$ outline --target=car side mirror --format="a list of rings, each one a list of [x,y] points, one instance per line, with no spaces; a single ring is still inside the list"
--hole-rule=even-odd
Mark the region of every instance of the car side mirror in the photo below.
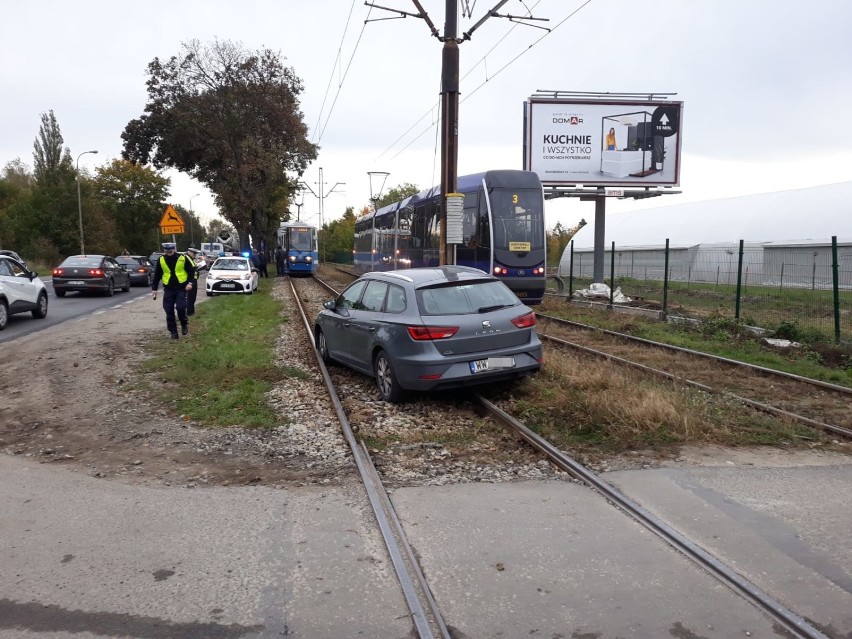
[[[324,308],[328,310],[335,310],[335,302],[334,300],[330,300],[323,303]]]
[[[30,281],[32,281],[38,277],[38,273],[33,271],[28,272],[28,274]]]

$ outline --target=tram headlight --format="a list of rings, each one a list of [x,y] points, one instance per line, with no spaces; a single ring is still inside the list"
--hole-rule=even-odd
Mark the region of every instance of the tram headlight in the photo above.
[[[306,256],[305,259],[305,261],[309,263],[312,262],[312,256]]]
[[[504,276],[508,274],[508,269],[504,267],[495,266],[494,269],[494,275],[498,276],[502,275]]]

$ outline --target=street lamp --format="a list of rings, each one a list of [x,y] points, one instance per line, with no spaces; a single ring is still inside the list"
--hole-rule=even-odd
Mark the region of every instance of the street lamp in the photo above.
[[[76,162],[76,167],[77,175],[76,173],[77,184],[78,202],[79,224],[81,254],[85,256],[84,240],[84,236],[82,216],[81,194],[80,189],[79,161],[81,156],[85,154],[97,154],[98,150],[92,150],[86,151],[78,155]]]
[[[189,200],[189,210],[191,237],[191,241],[189,245],[194,246],[193,220],[192,199],[201,194],[196,194],[191,196]]]

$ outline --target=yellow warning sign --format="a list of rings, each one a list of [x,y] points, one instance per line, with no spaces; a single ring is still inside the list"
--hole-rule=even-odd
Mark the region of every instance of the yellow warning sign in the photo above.
[[[179,214],[171,205],[167,205],[159,225],[162,234],[180,234],[185,233],[184,222]]]

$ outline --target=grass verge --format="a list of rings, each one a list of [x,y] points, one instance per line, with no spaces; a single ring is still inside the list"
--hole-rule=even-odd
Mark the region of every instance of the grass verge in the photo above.
[[[275,344],[282,321],[283,304],[271,296],[272,278],[261,279],[258,291],[252,295],[221,295],[198,304],[190,323],[190,335],[177,341],[168,339],[165,331],[147,342],[146,349],[150,357],[144,363],[143,371],[153,374],[158,386],[149,384],[157,399],[168,404],[186,419],[201,422],[209,426],[275,427],[287,422],[269,407],[266,395],[273,385],[298,372],[277,366],[274,360]]]

